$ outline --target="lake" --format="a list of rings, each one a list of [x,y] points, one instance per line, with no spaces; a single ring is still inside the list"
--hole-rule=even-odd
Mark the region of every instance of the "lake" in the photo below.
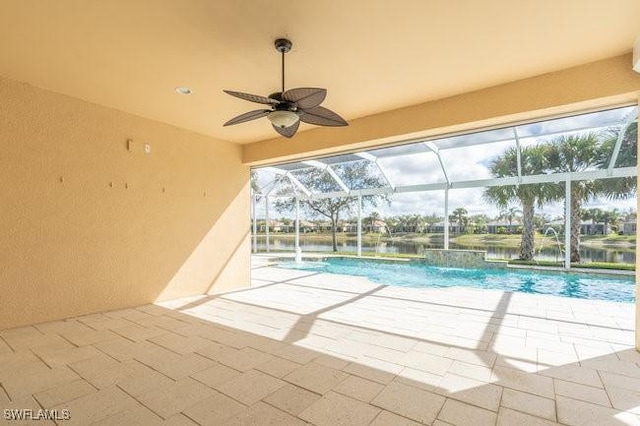
[[[381,241],[377,248],[375,242],[362,240],[362,254],[388,253],[395,254],[424,254],[424,249],[443,248],[440,245],[401,240],[395,241]],[[582,246],[580,250],[582,262],[635,263],[635,250],[630,250],[593,248]],[[450,242],[450,248],[455,249],[487,250],[487,258],[504,259],[517,258],[519,254],[519,248],[510,248],[490,246],[475,247],[458,245]],[[319,240],[315,238],[306,238],[301,234],[300,239],[300,246],[303,252],[332,252],[332,245],[330,240]],[[277,251],[294,251],[294,238],[281,238],[277,235],[270,235],[270,250]],[[545,245],[539,254],[536,246],[536,260],[563,261],[563,256],[559,252],[557,247]],[[338,242],[338,252],[349,252],[353,253],[357,251],[357,240],[347,239]],[[258,235],[258,250],[263,253],[266,249],[265,237]]]

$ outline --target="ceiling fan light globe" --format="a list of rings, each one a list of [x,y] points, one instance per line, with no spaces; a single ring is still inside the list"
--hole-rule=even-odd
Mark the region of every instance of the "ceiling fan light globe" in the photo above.
[[[277,110],[270,113],[267,117],[272,123],[274,125],[281,128],[287,128],[293,125],[299,121],[299,116],[295,112],[283,110]]]

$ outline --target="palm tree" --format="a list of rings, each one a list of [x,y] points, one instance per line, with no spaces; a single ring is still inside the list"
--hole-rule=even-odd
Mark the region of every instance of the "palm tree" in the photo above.
[[[410,227],[411,225],[411,221],[412,219],[410,215],[403,215],[401,216],[400,217],[400,223],[402,230],[402,232],[409,232]]]
[[[465,208],[459,207],[461,208],[456,208],[452,213],[449,218],[452,221],[458,224],[459,233],[460,231],[461,233],[468,219],[467,216],[468,212]]]
[[[387,229],[391,232],[396,232],[399,222],[397,217],[395,216],[391,216],[386,219]]]
[[[600,151],[600,157],[597,164],[602,168],[608,167],[610,161],[613,153],[614,147],[620,135],[620,132],[623,132],[617,160],[613,167],[628,167],[637,165],[638,141],[638,122],[636,121],[626,127],[609,131],[608,136],[603,142]],[[605,179],[595,182],[598,194],[614,200],[628,198],[636,194],[637,188],[637,177],[628,177],[626,178]],[[612,211],[608,212],[602,212],[601,220],[604,222],[604,234],[610,221],[615,227],[622,217],[616,208]]]
[[[547,215],[542,214],[540,215],[536,214],[535,213],[533,223],[534,221],[534,227],[538,229],[544,228],[546,224],[551,221],[551,218]]]
[[[369,225],[369,232],[373,232],[376,222],[381,220],[381,218],[380,214],[376,211],[372,211],[368,217],[367,216],[366,220]]]
[[[469,219],[474,223],[474,231],[475,233],[479,233],[486,232],[486,226],[489,221],[489,217],[485,214],[477,214],[473,216]]]
[[[406,220],[406,216],[402,215],[400,215],[395,217],[395,232],[405,232]]]
[[[509,230],[510,234],[513,231],[512,226],[514,219],[517,219],[522,212],[523,211],[514,206],[507,208],[503,209],[500,213],[500,218],[506,219],[509,224]]]
[[[424,226],[424,222],[423,217],[419,214],[415,214],[411,216],[410,220],[410,224],[412,228],[412,232],[420,232],[423,226]]]
[[[620,132],[623,132],[620,148],[615,167],[632,167],[637,165],[637,157],[638,149],[637,145],[638,137],[637,131],[638,125],[637,121],[624,128],[609,131],[606,138],[603,142],[600,151],[600,157],[597,162],[600,168],[607,168],[612,156],[615,144],[616,143]],[[597,182],[598,187],[598,192],[611,199],[622,199],[627,198],[635,194],[637,189],[637,177],[628,177],[626,178],[604,179]]]
[[[428,228],[428,232],[431,232],[431,227],[435,225],[437,223],[442,221],[443,217],[439,216],[434,213],[429,214],[431,215],[427,215],[423,217],[423,219],[425,223]]]
[[[621,218],[620,212],[615,208],[612,210],[606,210],[601,213],[600,219],[603,223],[603,235],[607,234],[607,227],[610,222],[612,226],[617,228],[619,222]]]
[[[548,156],[551,167],[556,172],[579,172],[598,165],[601,160],[601,143],[596,132],[576,135],[561,135],[548,144]],[[570,192],[571,219],[570,240],[570,262],[580,262],[579,248],[580,244],[580,222],[583,203],[596,196],[602,191],[602,186],[591,181],[572,181]]]
[[[533,260],[535,248],[534,242],[535,234],[535,206],[542,207],[545,203],[557,199],[561,193],[560,187],[556,184],[550,183],[517,185],[503,186],[495,186],[487,188],[483,195],[486,200],[494,203],[503,208],[507,208],[511,202],[520,202],[522,206],[523,228],[520,250],[520,259],[527,260]],[[547,146],[543,144],[521,148],[521,173],[525,175],[537,175],[545,172],[548,168],[547,153]],[[491,174],[498,178],[518,176],[517,161],[517,149],[513,147],[508,149],[499,156],[493,159],[489,167]]]
[[[259,191],[258,175],[256,171],[255,170],[251,170],[250,173],[250,179],[251,189],[257,192]]]

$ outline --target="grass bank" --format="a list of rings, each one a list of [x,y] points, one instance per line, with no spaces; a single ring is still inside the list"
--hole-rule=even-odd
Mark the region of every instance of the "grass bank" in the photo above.
[[[477,248],[485,246],[511,248],[518,249],[521,242],[521,235],[515,234],[511,235],[503,234],[450,234],[450,241],[460,246],[471,248]],[[444,237],[442,233],[425,234],[417,233],[401,233],[393,234],[363,233],[363,241],[372,242],[404,241],[443,246]],[[625,249],[634,250],[636,243],[636,235],[611,235],[581,235],[581,244],[588,247],[607,249]],[[557,244],[554,236],[535,235],[535,248],[542,246],[547,247]],[[308,241],[331,241],[331,233],[307,233],[299,236]],[[356,241],[357,235],[353,233],[337,233],[337,241]],[[272,233],[271,238],[295,239],[294,233]],[[561,236],[560,243],[565,242]],[[264,233],[257,236],[264,237]]]

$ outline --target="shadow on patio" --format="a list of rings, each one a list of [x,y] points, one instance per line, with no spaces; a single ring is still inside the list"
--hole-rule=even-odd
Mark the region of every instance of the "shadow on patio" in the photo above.
[[[353,425],[554,425],[640,425],[640,355],[633,350],[632,306],[609,303],[466,289],[413,289],[379,286],[358,278],[260,268],[257,277],[261,287],[98,314],[0,332],[0,405],[4,408],[51,408],[71,410],[72,419],[64,424],[196,424]]]
[[[279,379],[324,397],[301,412],[302,419],[320,424],[338,424],[359,412],[346,397],[358,398],[362,412],[379,413],[380,409],[416,421],[432,424],[437,418],[450,424],[520,424],[554,422],[573,425],[640,424],[640,355],[632,348],[633,336],[628,309],[621,314],[618,304],[465,289],[418,290],[379,286],[358,278],[307,273],[266,268],[258,278],[262,286],[220,295],[206,297],[175,307],[184,313],[212,321],[232,334],[218,343],[248,348],[301,365]]]

